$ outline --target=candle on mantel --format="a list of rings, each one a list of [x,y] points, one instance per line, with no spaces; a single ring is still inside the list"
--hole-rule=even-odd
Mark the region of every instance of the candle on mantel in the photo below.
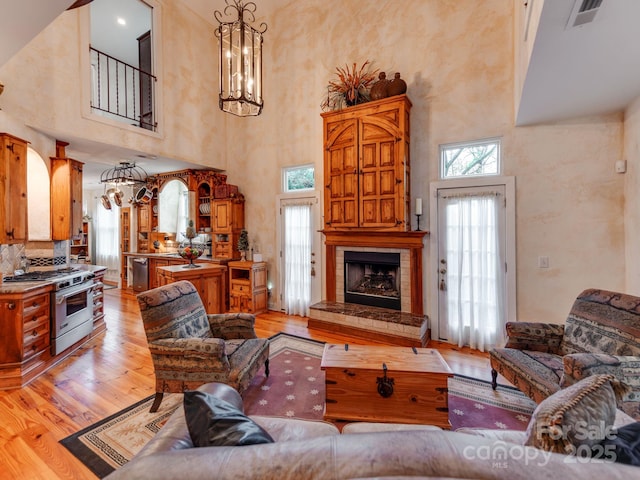
[[[422,199],[420,198],[416,198],[415,207],[415,214],[418,215],[422,215]]]

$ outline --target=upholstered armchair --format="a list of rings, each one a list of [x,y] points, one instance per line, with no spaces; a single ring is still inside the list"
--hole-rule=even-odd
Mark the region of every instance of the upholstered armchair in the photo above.
[[[505,348],[496,348],[489,351],[492,370],[492,386],[496,389],[498,372],[528,396],[538,403],[557,391],[591,375],[609,372],[631,387],[632,391],[623,401],[622,410],[640,421],[640,298],[610,291],[590,289],[581,293],[575,301],[564,325],[522,322],[506,324],[508,339]]]
[[[269,375],[269,340],[257,338],[254,328],[255,316],[247,313],[206,314],[203,304],[193,284],[187,281],[179,281],[140,293],[137,298],[155,371],[156,381],[156,395],[150,411],[155,412],[160,406],[164,392],[181,392],[194,389],[205,383],[218,382],[230,385],[241,393],[247,388],[261,366],[265,364],[265,376]]]

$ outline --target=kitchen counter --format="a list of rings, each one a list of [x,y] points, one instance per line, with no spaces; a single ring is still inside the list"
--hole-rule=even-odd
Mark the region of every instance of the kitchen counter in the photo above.
[[[52,290],[55,282],[55,278],[52,279],[40,280],[25,282],[6,282],[0,283],[0,294],[20,294],[27,293],[31,291],[43,288],[47,288],[48,291]],[[106,270],[105,266],[92,265],[86,264],[73,264],[74,269],[76,267],[80,270],[90,271],[92,273]]]
[[[188,262],[188,260],[184,259],[177,253],[151,253],[129,252],[123,252],[122,255],[130,257],[139,257],[156,258],[179,259]],[[196,260],[199,262],[207,262],[214,263],[225,264],[231,259],[224,258],[214,257],[203,255]]]

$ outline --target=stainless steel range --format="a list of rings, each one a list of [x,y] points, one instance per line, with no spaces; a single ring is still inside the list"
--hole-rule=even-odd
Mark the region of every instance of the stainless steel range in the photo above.
[[[34,271],[11,277],[5,277],[3,282],[15,282],[48,281],[54,284],[54,290],[51,295],[51,344],[52,354],[56,355],[91,333],[93,329],[93,273],[82,270],[68,268],[48,271]]]

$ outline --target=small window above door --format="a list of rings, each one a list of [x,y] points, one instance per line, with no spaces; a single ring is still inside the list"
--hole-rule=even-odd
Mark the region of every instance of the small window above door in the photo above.
[[[501,140],[496,138],[482,140],[440,145],[440,178],[445,179],[484,176],[501,175]]]

